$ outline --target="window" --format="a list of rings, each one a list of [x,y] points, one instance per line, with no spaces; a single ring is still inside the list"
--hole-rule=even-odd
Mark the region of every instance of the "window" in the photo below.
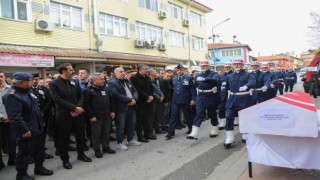
[[[80,8],[75,7],[67,5],[51,2],[50,5],[50,16],[51,20],[54,24],[57,27],[61,27],[73,29],[77,30],[81,30],[84,28],[83,23],[83,18],[82,9]]]
[[[99,27],[100,33],[109,35],[116,36],[127,37],[128,35],[128,23],[126,18],[124,18],[107,14],[101,13],[99,13]]]
[[[30,16],[31,10],[31,0],[0,0],[0,17],[11,19],[26,21],[31,21],[31,14]]]
[[[184,34],[179,32],[174,31],[170,31],[170,41],[171,45],[179,47],[184,47]]]
[[[151,25],[138,22],[136,24],[136,32],[137,36],[136,39],[139,40],[153,40],[157,42],[157,43],[161,43],[163,42],[162,33],[162,28],[160,27]]]
[[[138,0],[138,5],[139,7],[148,9],[152,11],[158,12],[158,0]]]
[[[194,36],[192,36],[192,45],[193,49],[198,50],[203,50],[204,48],[204,40],[205,39]]]
[[[222,50],[222,57],[229,56],[241,56],[242,54],[241,53],[241,49],[232,49],[234,50],[230,49],[232,50]]]
[[[123,2],[128,3],[129,0],[120,0]]]
[[[183,18],[183,8],[177,5],[170,3],[168,3],[168,12],[169,16],[174,18],[182,20]]]
[[[202,27],[202,16],[199,14],[192,11],[190,11],[190,15],[189,20],[190,18],[190,22],[192,25],[196,25]]]

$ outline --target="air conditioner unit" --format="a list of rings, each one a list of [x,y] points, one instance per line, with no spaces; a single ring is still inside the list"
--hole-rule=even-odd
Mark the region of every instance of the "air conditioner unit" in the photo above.
[[[189,26],[190,25],[190,21],[187,19],[183,19],[183,26]]]
[[[159,44],[158,49],[161,51],[165,51],[166,49],[166,45],[164,44]]]
[[[135,47],[143,47],[144,45],[143,41],[139,40],[135,40]]]
[[[147,40],[149,41],[144,41],[144,46],[148,48],[154,48],[156,44],[156,41],[152,40]]]
[[[160,11],[159,14],[159,18],[163,19],[166,18],[167,18],[167,14],[166,11]]]
[[[46,20],[37,19],[36,22],[35,26],[36,30],[49,32],[53,31],[53,27],[54,27],[52,22],[50,22]]]

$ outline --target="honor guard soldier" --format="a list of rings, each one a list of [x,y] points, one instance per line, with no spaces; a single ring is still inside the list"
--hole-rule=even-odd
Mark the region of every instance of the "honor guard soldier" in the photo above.
[[[16,168],[17,172],[16,179],[19,180],[31,180],[35,179],[27,174],[28,164],[31,156],[34,160],[35,166],[34,173],[40,175],[48,176],[53,174],[53,171],[47,169],[43,166],[44,158],[44,140],[43,136],[44,126],[44,120],[36,99],[35,95],[30,93],[30,88],[32,80],[32,75],[28,73],[22,72],[17,72],[13,74],[14,83],[3,98],[3,100],[8,116],[14,127],[15,127],[18,145],[18,153],[16,163]]]
[[[294,72],[292,67],[288,67],[288,72],[286,72],[284,76],[285,80],[284,78],[285,88],[285,92],[288,92],[288,89],[290,93],[291,91],[292,93],[293,89],[294,84],[298,83],[297,82],[297,76],[295,72]]]
[[[276,94],[277,92],[278,90],[279,92],[280,93],[278,94],[283,95],[284,83],[284,71],[283,73],[280,67],[277,67],[276,69],[276,73],[275,73],[278,78],[278,80],[276,84]]]
[[[217,109],[220,102],[219,85],[219,77],[217,73],[209,70],[209,64],[208,60],[201,60],[200,63],[200,67],[202,72],[197,75],[195,84],[197,93],[196,100],[196,116],[194,120],[192,128],[192,132],[187,136],[187,139],[198,139],[198,131],[201,124],[203,120],[203,116],[207,110],[208,116],[211,120],[212,130],[211,128],[210,137],[212,138],[218,136],[218,126]]]
[[[224,73],[219,76],[220,84],[221,84],[220,97],[220,103],[218,109],[219,107],[219,123],[218,127],[220,131],[221,130],[225,128],[226,122],[226,111],[225,107],[228,96],[228,93],[225,88],[226,84],[226,80],[227,76],[233,73],[232,68],[232,63],[230,62],[228,62],[224,64]]]
[[[269,79],[269,86],[267,90],[267,92],[268,96],[266,100],[268,100],[274,98],[276,95],[275,91],[277,90],[275,88],[278,81],[278,79],[275,73],[270,72],[270,68],[268,63],[266,62],[262,63],[261,66],[262,72],[266,73],[268,75]]]
[[[243,70],[243,60],[241,59],[236,59],[233,61],[233,65],[235,72],[228,76],[227,75],[226,82],[226,90],[229,91],[229,97],[226,104],[226,128],[225,126],[226,134],[226,140],[224,144],[225,148],[231,148],[231,147],[234,142],[234,120],[239,111],[252,105],[253,105],[252,100],[252,98],[249,89],[255,87],[255,84],[256,85],[254,77]]]
[[[270,82],[268,75],[263,72],[262,73],[259,69],[260,63],[256,61],[252,61],[251,64],[252,71],[250,74],[255,78],[256,84],[253,90],[253,103],[255,104],[260,103],[268,99],[268,96],[266,92]]]
[[[185,118],[186,118],[188,129],[191,130],[191,128],[193,121],[191,106],[195,106],[195,89],[193,79],[194,78],[186,74],[185,73],[185,68],[181,65],[179,64],[176,68],[176,70],[177,76],[173,77],[172,82],[173,80],[173,92],[171,109],[171,113],[168,125],[168,134],[166,135],[166,139],[168,140],[173,138],[175,134],[175,130],[178,118],[179,118],[180,111],[181,109]]]

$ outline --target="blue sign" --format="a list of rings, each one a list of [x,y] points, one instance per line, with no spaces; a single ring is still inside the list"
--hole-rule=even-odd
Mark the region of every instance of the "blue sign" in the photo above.
[[[215,58],[215,61],[218,62],[221,60],[219,58]]]

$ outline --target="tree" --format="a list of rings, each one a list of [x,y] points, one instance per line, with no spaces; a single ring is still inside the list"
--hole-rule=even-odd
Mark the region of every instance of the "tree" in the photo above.
[[[320,11],[315,11],[310,13],[312,21],[312,25],[307,27],[309,28],[310,43],[311,45],[316,47],[320,47]]]

